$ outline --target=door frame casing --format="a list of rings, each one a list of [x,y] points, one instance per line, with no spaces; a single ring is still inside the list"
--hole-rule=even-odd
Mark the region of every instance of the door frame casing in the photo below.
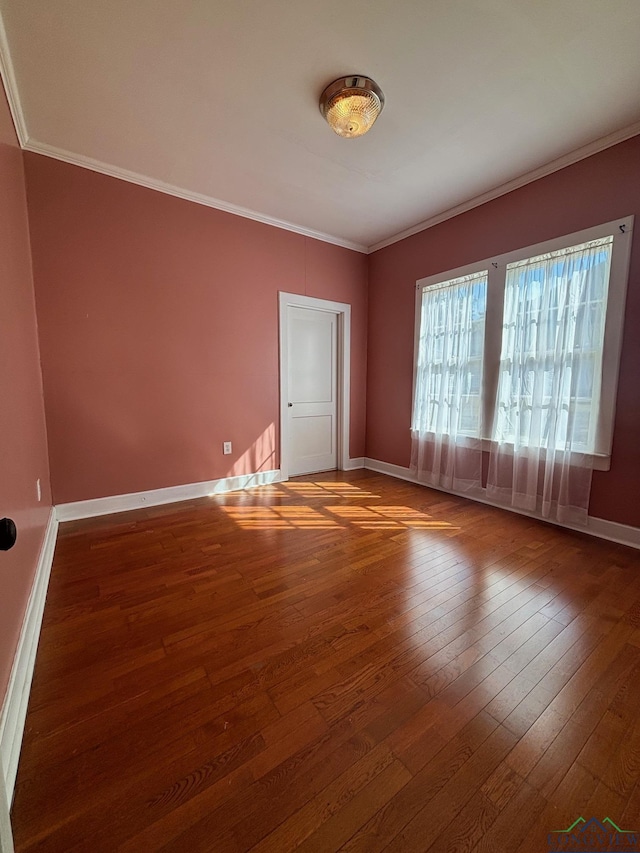
[[[283,482],[289,479],[289,435],[288,398],[288,361],[289,349],[287,316],[289,307],[304,308],[337,315],[337,458],[338,471],[348,468],[349,455],[350,399],[351,305],[328,300],[279,291],[279,363],[280,385],[280,478]]]

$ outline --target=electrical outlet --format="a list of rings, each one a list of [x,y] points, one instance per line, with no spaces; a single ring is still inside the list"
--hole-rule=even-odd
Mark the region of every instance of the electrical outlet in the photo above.
[[[40,502],[42,497],[41,492],[41,482],[39,477],[36,482],[37,499],[39,503]]]
[[[230,441],[225,441],[223,444],[223,454],[226,455],[232,454],[232,442]]]

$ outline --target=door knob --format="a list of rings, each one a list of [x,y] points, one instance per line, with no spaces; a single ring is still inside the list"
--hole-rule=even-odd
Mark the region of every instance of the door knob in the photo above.
[[[16,526],[13,520],[8,518],[4,518],[0,520],[0,550],[6,551],[13,547],[17,537]]]
[[[293,405],[293,403],[289,402],[288,403],[288,407],[292,407]]]

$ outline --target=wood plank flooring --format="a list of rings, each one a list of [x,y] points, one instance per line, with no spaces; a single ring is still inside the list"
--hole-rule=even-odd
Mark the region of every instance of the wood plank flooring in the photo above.
[[[285,484],[61,526],[37,662],[13,811],[16,850],[143,853],[150,851],[414,851],[547,851],[547,833],[566,828],[579,817],[609,818],[623,829],[640,829],[640,553],[370,472],[360,471],[298,478]]]

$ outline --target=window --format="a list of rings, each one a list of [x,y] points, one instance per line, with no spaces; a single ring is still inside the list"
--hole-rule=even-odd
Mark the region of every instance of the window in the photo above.
[[[492,440],[521,445],[532,442],[540,448],[562,449],[569,444],[574,451],[594,453],[600,397],[600,383],[612,241],[609,237],[506,265],[501,357],[496,411]]]
[[[602,458],[597,467],[607,467],[611,448],[617,377],[633,221],[631,217],[417,282],[416,357],[412,430],[447,436],[483,438],[487,443],[579,452]]]
[[[480,437],[482,424],[481,407],[484,331],[486,307],[487,270],[479,273],[449,281],[425,290],[422,297],[418,367],[418,382],[422,392],[416,400],[414,419],[427,431]]]

